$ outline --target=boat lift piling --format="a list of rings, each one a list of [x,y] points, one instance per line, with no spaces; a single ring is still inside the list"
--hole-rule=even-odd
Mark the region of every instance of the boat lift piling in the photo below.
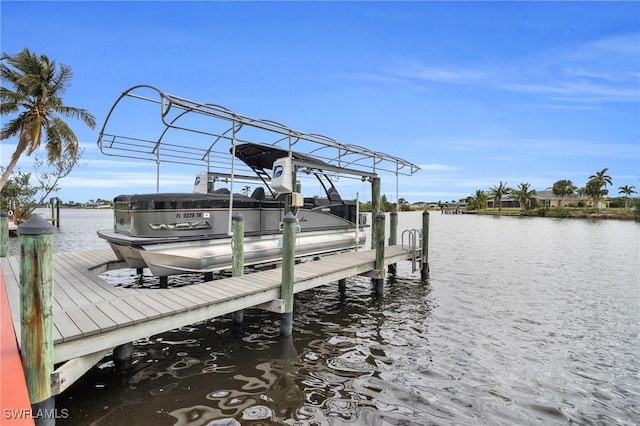
[[[52,375],[54,367],[53,304],[53,226],[37,214],[18,227],[20,250],[20,301],[21,335],[21,354],[26,382],[32,409],[36,412],[43,410],[50,412],[55,411],[55,398],[52,394]],[[36,426],[55,425],[55,418],[36,418]]]
[[[244,276],[244,216],[239,212],[237,212],[232,215],[232,227],[233,231],[232,248],[232,277]],[[235,325],[241,325],[243,322],[244,314],[244,310],[239,310],[232,313],[232,320]]]
[[[429,213],[426,209],[423,213],[422,218],[422,261],[421,276],[423,280],[428,276],[429,270],[428,248],[429,234]]]
[[[385,243],[384,239],[385,231],[385,216],[383,212],[378,212],[374,219],[376,224],[375,229],[375,236],[373,239],[373,243],[375,246],[376,255],[375,260],[375,275],[377,275],[373,280],[376,294],[383,294],[384,284],[384,259]]]
[[[284,311],[281,315],[280,332],[284,337],[292,334],[293,324],[293,297],[295,256],[296,226],[297,220],[293,214],[288,212],[283,219],[282,273],[281,298],[284,303]]]
[[[390,214],[390,235],[388,243],[389,247],[397,244],[397,239],[398,217],[398,212],[393,210]],[[396,273],[396,264],[389,264],[388,269],[389,273],[394,274]]]
[[[371,182],[372,212],[372,216],[371,233],[372,237],[371,244],[371,249],[375,249],[376,245],[374,236],[376,235],[376,221],[375,219],[377,215],[381,210],[380,205],[380,193],[381,181],[379,177],[373,177]]]

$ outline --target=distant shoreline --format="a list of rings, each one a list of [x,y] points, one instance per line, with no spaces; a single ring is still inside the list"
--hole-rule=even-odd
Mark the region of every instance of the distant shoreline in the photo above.
[[[523,211],[514,209],[491,210],[471,211],[467,211],[466,214],[484,215],[491,216],[537,217],[561,218],[574,219],[597,219],[635,221],[640,221],[640,216],[636,216],[632,209],[616,209],[616,211],[611,211],[607,209],[596,211],[588,211],[584,209],[564,208],[548,208],[542,209],[527,210]]]

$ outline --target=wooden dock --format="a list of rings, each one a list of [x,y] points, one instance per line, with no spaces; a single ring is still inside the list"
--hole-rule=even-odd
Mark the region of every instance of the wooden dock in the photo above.
[[[259,307],[276,312],[284,312],[280,297],[282,269],[271,269],[237,277],[219,279],[176,288],[133,289],[116,287],[97,276],[107,270],[127,267],[117,260],[111,249],[54,254],[54,364],[68,362],[70,369],[54,385],[58,394],[115,347],[142,338],[251,307]],[[318,260],[298,263],[294,270],[294,293],[309,289],[353,276],[374,271],[376,251],[360,251],[322,257]],[[1,273],[4,277],[15,333],[20,336],[20,316],[19,260],[16,256],[0,258]],[[411,251],[398,245],[385,247],[385,265],[411,258]]]

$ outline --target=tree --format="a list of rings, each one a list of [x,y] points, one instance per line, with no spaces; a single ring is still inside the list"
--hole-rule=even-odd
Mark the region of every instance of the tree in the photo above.
[[[18,212],[18,217],[26,219],[30,217],[34,209],[45,202],[50,195],[59,190],[58,184],[60,180],[68,175],[77,164],[82,154],[82,150],[78,150],[74,156],[62,157],[49,166],[41,158],[36,158],[34,164],[34,173],[24,173],[19,171],[12,173],[5,186],[0,191],[0,195],[1,199],[0,208],[6,209],[9,202],[17,208]],[[35,176],[38,185],[31,184],[31,178]]]
[[[576,193],[577,187],[573,184],[571,180],[559,180],[554,183],[552,187],[552,193],[557,196],[561,198],[560,202],[559,207],[562,207],[564,203],[564,197],[570,196]]]
[[[57,160],[65,156],[77,157],[78,145],[77,137],[68,125],[59,116],[79,119],[92,129],[96,126],[95,119],[87,110],[64,105],[62,97],[69,85],[73,73],[71,68],[63,64],[58,67],[56,62],[43,55],[37,55],[26,48],[15,55],[2,54],[0,58],[0,77],[3,84],[7,83],[13,86],[13,90],[4,86],[0,87],[0,116],[18,113],[17,117],[7,121],[0,131],[0,141],[18,136],[16,148],[0,180],[0,191],[4,187],[22,154],[31,155],[39,148],[44,138],[48,164],[52,164]]]
[[[618,194],[624,194],[625,202],[625,208],[628,208],[629,206],[628,204],[630,195],[634,193],[638,193],[635,190],[635,186],[631,186],[625,185],[618,188],[619,190]]]
[[[488,201],[489,197],[485,191],[478,189],[473,195],[467,198],[467,202],[471,210],[478,210],[485,209]]]
[[[608,191],[606,188],[607,184],[612,185],[612,178],[606,174],[609,168],[605,168],[595,174],[590,176],[586,186],[586,190],[587,194],[593,198],[596,207],[600,198],[607,195]]]
[[[5,210],[16,208],[16,217],[21,218],[25,217],[26,206],[30,206],[34,205],[34,198],[38,191],[35,187],[29,185],[31,173],[25,173],[18,171],[13,173],[10,178],[0,192],[0,209]]]
[[[591,180],[587,182],[587,183],[584,189],[584,194],[592,198],[594,202],[594,207],[598,207],[599,200],[608,194],[608,190],[603,188],[599,182],[595,180]]]
[[[520,205],[520,209],[526,209],[530,208],[531,203],[532,199],[536,196],[536,191],[532,189],[529,189],[531,185],[530,183],[520,183],[516,189],[510,192],[510,197],[518,201]]]
[[[607,184],[612,185],[612,178],[608,175],[606,174],[609,168],[605,168],[600,171],[595,174],[596,175],[591,175],[589,178],[590,181],[594,181],[600,184],[601,187],[606,187]]]
[[[398,199],[398,203],[397,211],[410,211],[411,209],[411,207],[407,200],[406,200],[402,197]]]
[[[249,196],[249,191],[250,193],[251,187],[248,185],[247,185],[243,187],[242,192],[247,196]]]
[[[507,186],[505,181],[504,184],[501,180],[498,186],[494,186],[489,189],[489,196],[494,202],[494,209],[497,203],[498,209],[500,212],[502,208],[502,198],[510,193],[513,190]]]

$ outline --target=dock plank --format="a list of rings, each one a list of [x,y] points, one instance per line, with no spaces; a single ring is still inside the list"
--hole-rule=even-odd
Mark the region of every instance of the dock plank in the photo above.
[[[127,325],[132,324],[133,320],[128,316],[122,312],[115,306],[112,305],[110,301],[106,301],[95,305],[100,309],[106,316],[116,323],[118,328]]]
[[[100,329],[102,331],[106,331],[117,328],[117,324],[114,320],[109,317],[100,309],[94,305],[85,305],[80,308],[87,316],[91,318]]]
[[[172,312],[177,313],[187,310],[191,303],[182,298],[174,297],[168,297],[160,291],[152,289],[142,294],[136,296],[139,301],[140,300],[149,305],[154,306],[158,305],[158,309],[161,309],[159,305],[163,305],[170,309]]]
[[[68,315],[66,311],[58,311],[54,317],[54,323],[61,336],[61,341],[66,341],[70,339],[77,338],[82,336],[82,332],[75,323]],[[54,340],[54,345],[58,341]]]
[[[66,311],[68,316],[74,323],[78,328],[83,336],[85,336],[100,332],[101,330],[99,326],[93,321],[93,319],[80,309],[75,309]]]

